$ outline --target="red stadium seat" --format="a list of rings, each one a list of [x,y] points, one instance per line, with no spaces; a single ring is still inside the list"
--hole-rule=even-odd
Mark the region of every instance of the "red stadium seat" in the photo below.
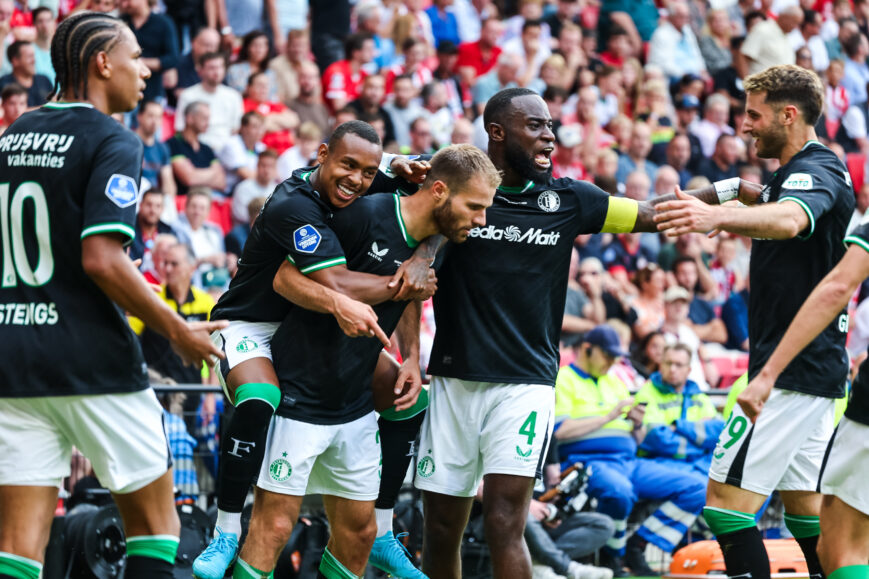
[[[211,210],[207,221],[220,227],[225,236],[229,232],[232,227],[231,204],[231,199],[214,199],[212,202]],[[176,206],[179,214],[183,213],[185,208],[187,199],[185,195],[178,195],[176,198]]]
[[[865,173],[866,155],[859,153],[849,153],[846,157],[847,162],[846,164],[852,180],[855,192],[860,190],[865,181]]]
[[[741,375],[747,371],[748,365],[748,354],[741,352],[730,352],[710,358],[719,372],[721,378],[718,388],[729,388]]]

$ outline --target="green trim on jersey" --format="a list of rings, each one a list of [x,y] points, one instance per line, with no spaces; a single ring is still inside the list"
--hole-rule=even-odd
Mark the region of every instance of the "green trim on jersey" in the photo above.
[[[855,244],[859,246],[868,252],[869,252],[869,242],[860,237],[852,235],[849,235],[844,238],[843,242],[846,246],[846,248],[850,244]]]
[[[60,110],[65,109],[81,107],[88,108],[94,108],[92,104],[88,103],[80,102],[50,102],[43,105],[43,107],[51,109],[56,109]]]
[[[400,196],[397,194],[393,194],[395,202],[395,208],[398,224],[406,243],[410,248],[414,248],[419,245],[419,241],[416,240],[407,233],[406,227],[400,209]]]
[[[535,185],[534,181],[528,180],[524,186],[520,187],[509,187],[501,185],[497,189],[505,193],[512,194],[523,193],[534,187]]]
[[[124,223],[116,222],[114,223],[108,223],[93,225],[83,230],[81,234],[80,239],[96,234],[100,234],[114,232],[122,233],[132,240],[135,238],[135,229]]]
[[[346,265],[346,257],[339,257],[323,261],[300,269],[299,271],[304,274],[311,273],[323,269],[343,264]],[[295,265],[291,258],[288,255],[288,259]]]
[[[787,196],[779,199],[776,203],[781,203],[785,201],[792,201],[801,206],[808,216],[809,220],[809,232],[805,235],[797,235],[797,238],[804,240],[809,238],[815,232],[815,218],[811,210],[807,204],[799,198],[791,196]]]

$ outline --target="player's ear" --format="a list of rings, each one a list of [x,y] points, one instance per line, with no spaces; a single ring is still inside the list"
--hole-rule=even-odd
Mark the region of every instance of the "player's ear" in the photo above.
[[[490,122],[487,128],[487,132],[489,136],[490,140],[497,141],[503,141],[505,132],[503,126],[494,122]]]
[[[436,203],[439,207],[449,196],[449,188],[444,182],[440,180],[436,180],[432,186],[432,196]]]
[[[325,143],[321,143],[318,148],[317,155],[317,164],[321,165],[325,162],[328,157],[328,145]]]
[[[111,65],[108,53],[104,51],[99,51],[94,59],[97,72],[101,78],[108,79],[111,77]]]

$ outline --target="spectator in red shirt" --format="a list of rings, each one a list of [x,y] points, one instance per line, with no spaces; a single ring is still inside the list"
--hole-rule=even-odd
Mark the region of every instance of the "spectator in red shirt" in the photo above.
[[[474,72],[473,77],[478,77],[484,75],[494,67],[501,52],[501,48],[497,44],[503,32],[503,24],[498,18],[488,18],[482,24],[480,40],[475,42],[461,43],[458,48],[458,59],[456,63],[456,70],[461,73],[461,69],[465,67],[472,68]]]
[[[386,74],[386,94],[391,94],[394,80],[397,76],[408,75],[412,78],[415,87],[419,90],[433,80],[433,74],[431,69],[426,66],[425,62],[427,55],[427,46],[425,42],[412,37],[406,39],[402,46],[402,51],[404,55],[404,63],[390,68]]]
[[[247,89],[243,103],[245,113],[255,111],[261,114],[265,119],[265,135],[262,140],[266,147],[274,149],[280,154],[292,146],[293,142],[292,130],[298,126],[299,118],[297,114],[281,103],[269,100],[270,80],[266,72],[255,72],[248,78]]]
[[[373,37],[369,34],[362,33],[349,36],[345,44],[345,60],[335,62],[328,67],[324,73],[323,78],[324,98],[331,111],[337,111],[344,108],[351,101],[360,95],[362,83],[367,75],[362,66],[373,61],[375,49]]]
[[[603,63],[620,69],[624,64],[625,59],[631,56],[632,50],[629,35],[627,31],[619,27],[612,28],[612,30],[606,44],[606,50],[600,54],[600,58]]]

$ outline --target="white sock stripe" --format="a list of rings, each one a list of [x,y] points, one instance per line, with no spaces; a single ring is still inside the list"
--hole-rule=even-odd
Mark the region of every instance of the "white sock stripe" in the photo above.
[[[0,559],[6,559],[23,563],[30,565],[37,568],[41,571],[43,568],[43,564],[35,560],[30,559],[10,553],[0,551]]]
[[[755,517],[754,516],[722,508],[706,506],[703,510],[708,510],[717,512],[731,516],[745,519],[754,521]]]
[[[623,536],[619,537],[613,537],[607,540],[606,545],[608,547],[615,550],[619,550],[625,548],[627,540],[627,536]]]
[[[138,536],[126,538],[126,543],[131,543],[143,541],[158,540],[173,541],[171,542],[180,543],[180,538],[174,535],[170,535],[165,535]]]
[[[614,526],[616,531],[625,531],[627,528],[627,520],[613,520]]]
[[[659,507],[660,511],[668,517],[683,524],[688,527],[693,523],[697,516],[697,515],[686,511],[682,509],[677,505],[671,501],[667,501]]]
[[[643,526],[649,531],[665,540],[673,546],[677,545],[681,540],[684,535],[684,533],[668,525],[653,515],[648,518],[644,521]]]

